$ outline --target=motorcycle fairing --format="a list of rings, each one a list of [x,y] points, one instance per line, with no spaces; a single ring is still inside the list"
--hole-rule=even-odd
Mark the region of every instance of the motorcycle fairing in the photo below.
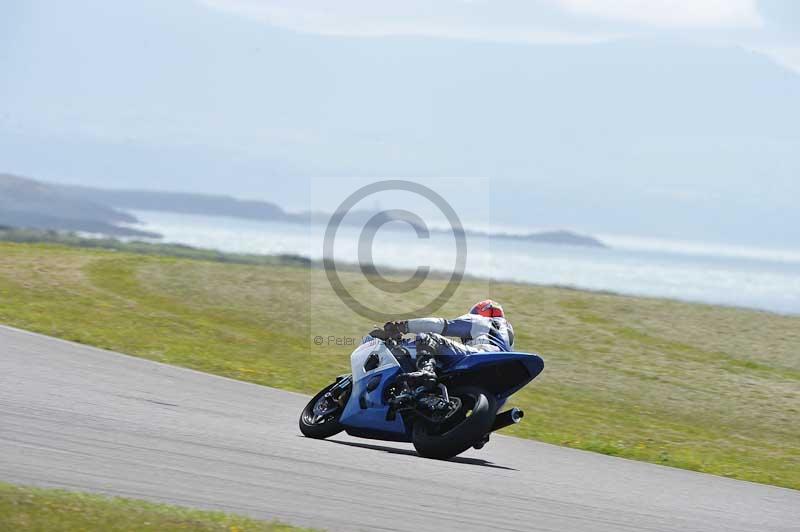
[[[384,344],[376,340],[362,344],[351,354],[351,366],[353,378],[352,392],[340,419],[348,434],[365,438],[402,441],[410,441],[410,434],[400,415],[391,420],[386,420],[389,407],[384,400],[384,391],[387,385],[393,381],[396,376],[403,372],[399,362]],[[368,370],[364,368],[370,356],[378,356],[376,367]]]
[[[466,355],[448,365],[440,372],[442,376],[458,376],[459,380],[471,378],[495,394],[498,400],[503,401],[522,388],[542,372],[545,363],[538,354],[515,352],[499,352],[485,351]]]
[[[390,420],[386,418],[390,406],[385,401],[384,391],[403,370],[396,357],[382,342],[375,340],[362,344],[351,354],[351,366],[353,378],[352,393],[339,420],[349,435],[365,438],[411,442],[410,427],[406,427],[400,414]],[[538,355],[518,352],[493,352],[487,351],[458,356],[436,357],[443,366],[439,373],[443,379],[448,378],[463,383],[473,382],[495,394],[498,400],[498,406],[502,406],[510,396],[535,378],[543,370],[544,362]],[[416,355],[413,343],[403,343],[412,358]],[[368,366],[369,357],[373,358]]]

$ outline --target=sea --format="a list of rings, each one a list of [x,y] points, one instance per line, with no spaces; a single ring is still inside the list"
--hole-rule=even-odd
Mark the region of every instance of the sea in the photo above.
[[[648,296],[756,309],[783,314],[800,315],[800,250],[762,248],[605,234],[594,235],[609,247],[602,248],[549,244],[469,235],[465,243],[464,274],[481,278],[561,286],[639,296]],[[149,211],[132,211],[143,222],[135,227],[163,234],[161,241],[238,253],[301,255],[316,260],[322,259],[326,226],[248,220],[228,217],[189,215]],[[434,232],[422,239],[409,227],[403,230],[380,229],[369,246],[359,227],[340,226],[331,239],[332,258],[338,262],[359,263],[359,240],[363,259],[365,249],[371,250],[371,261],[377,266],[413,270],[423,266],[435,271],[451,273],[458,263],[458,251],[453,234]]]

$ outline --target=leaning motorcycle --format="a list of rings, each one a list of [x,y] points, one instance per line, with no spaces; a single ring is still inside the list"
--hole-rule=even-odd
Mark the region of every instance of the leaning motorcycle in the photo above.
[[[436,356],[438,381],[435,386],[413,387],[400,375],[415,369],[415,346],[413,341],[396,338],[370,338],[351,353],[351,374],[341,376],[313,397],[301,413],[299,427],[304,436],[320,439],[328,438],[342,431],[352,436],[379,440],[411,442],[419,454],[427,458],[449,459],[471,448],[481,449],[488,441],[490,433],[518,422],[523,418],[523,412],[516,408],[499,412],[510,396],[532,381],[544,368],[543,360],[536,354],[513,352],[481,352],[459,355]]]

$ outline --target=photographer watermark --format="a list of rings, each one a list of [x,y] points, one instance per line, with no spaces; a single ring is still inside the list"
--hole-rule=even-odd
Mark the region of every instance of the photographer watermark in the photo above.
[[[315,335],[313,338],[313,342],[315,346],[322,346],[326,347],[337,346],[350,346],[354,347],[370,341],[375,340],[369,336],[358,337],[354,336],[324,335]]]
[[[405,180],[385,180],[363,186],[351,194],[337,207],[327,225],[323,241],[323,264],[328,281],[340,300],[354,312],[377,323],[408,317],[432,314],[442,307],[456,291],[463,279],[466,266],[467,250],[466,235],[459,217],[453,208],[440,194],[421,184]],[[358,203],[371,196],[385,191],[404,191],[425,199],[434,205],[445,217],[455,240],[455,263],[444,288],[425,304],[401,316],[374,308],[358,299],[345,286],[337,271],[334,259],[334,252],[337,233],[345,217]],[[361,231],[358,242],[358,266],[367,281],[378,290],[395,295],[408,293],[420,287],[431,274],[430,265],[419,265],[409,278],[398,281],[387,278],[378,271],[373,260],[373,248],[377,231],[389,222],[404,222],[415,230],[418,239],[430,239],[430,230],[422,217],[405,209],[387,209],[376,213],[368,219]]]

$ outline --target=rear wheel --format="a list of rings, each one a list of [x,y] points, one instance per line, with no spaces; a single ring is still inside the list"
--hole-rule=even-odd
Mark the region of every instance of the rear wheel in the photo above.
[[[495,397],[481,388],[473,387],[460,387],[449,391],[450,397],[458,397],[461,401],[461,407],[451,417],[439,424],[434,424],[421,418],[415,421],[412,434],[414,447],[421,456],[438,459],[447,459],[455,456],[465,451],[483,439],[491,430],[497,411],[497,405]]]
[[[311,399],[302,412],[299,421],[299,428],[304,436],[317,439],[323,439],[334,435],[344,430],[339,421],[350,391],[345,391],[337,401],[330,392],[339,383],[333,383],[321,391]]]

